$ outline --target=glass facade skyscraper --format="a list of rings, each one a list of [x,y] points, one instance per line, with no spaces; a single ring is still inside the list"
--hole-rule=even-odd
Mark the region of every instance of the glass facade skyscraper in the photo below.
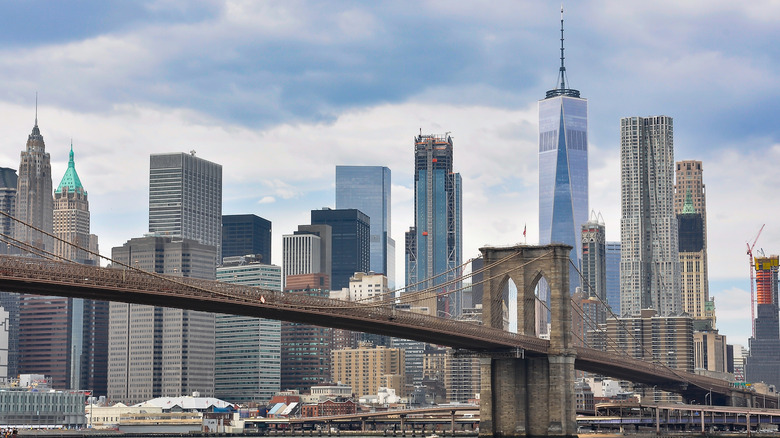
[[[380,166],[336,166],[336,209],[357,209],[369,216],[370,220],[370,271],[387,275],[389,289],[395,289],[395,243],[391,237],[391,172],[389,168]]]
[[[280,376],[281,321],[235,315],[217,314],[215,325],[215,397],[236,402],[248,402],[267,403],[275,393],[281,389]],[[217,268],[217,281],[282,291],[282,278],[281,267],[262,263],[254,257],[236,256],[225,257],[223,265]]]
[[[458,316],[462,308],[458,284],[451,284],[439,289],[434,289],[438,285],[454,280],[461,274],[456,268],[462,264],[462,190],[460,174],[453,171],[453,142],[450,136],[420,135],[415,138],[415,223],[406,234],[406,278],[407,292],[429,289],[431,296],[420,304],[431,309],[431,313],[439,316],[454,317]]]
[[[581,98],[578,90],[567,88],[563,51],[563,17],[561,17],[561,66],[559,72],[559,87],[546,92],[546,98],[538,102],[539,122],[539,243],[543,245],[551,243],[564,243],[572,246],[571,261],[579,268],[582,258],[582,249],[580,243],[580,234],[581,226],[588,221],[588,146],[587,99]],[[570,286],[572,294],[581,283],[576,270],[573,265],[570,270]],[[546,283],[540,284],[540,298],[547,299]]]
[[[263,218],[253,214],[243,214],[239,215],[222,215],[222,258],[251,255],[256,256],[261,255],[260,263],[271,264],[271,249],[272,227],[271,222]]]
[[[581,259],[581,250],[577,249],[580,226],[588,221],[588,165],[587,142],[587,101],[584,99],[561,95],[545,99],[539,102],[539,222],[540,244],[561,243],[572,245],[575,249],[572,254],[572,260],[578,264]]]
[[[614,314],[620,316],[620,264],[621,242],[606,242],[606,287],[607,303]]]
[[[325,208],[311,211],[311,225],[330,225],[332,232],[331,237],[332,241],[331,252],[332,259],[331,270],[331,290],[337,290],[349,287],[349,279],[357,272],[367,272],[370,268],[370,218],[358,209],[333,209]],[[285,271],[285,276],[290,275]]]

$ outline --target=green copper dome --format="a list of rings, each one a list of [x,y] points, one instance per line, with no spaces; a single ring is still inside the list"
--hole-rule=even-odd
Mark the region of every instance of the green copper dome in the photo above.
[[[55,191],[55,193],[62,193],[63,188],[67,187],[69,192],[75,192],[80,191],[86,193],[75,169],[73,147],[71,143],[71,150],[70,150],[68,167],[58,187]]]
[[[692,197],[690,190],[687,190],[683,208],[682,210],[682,214],[691,214],[696,213],[696,211],[693,204]]]

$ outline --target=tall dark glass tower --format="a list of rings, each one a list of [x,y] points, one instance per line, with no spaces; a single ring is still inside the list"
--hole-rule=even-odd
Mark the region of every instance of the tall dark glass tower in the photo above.
[[[357,209],[326,209],[311,211],[311,225],[330,225],[332,230],[332,251],[331,290],[337,290],[349,287],[349,279],[357,272],[368,272],[370,268],[370,220],[367,215]]]
[[[357,209],[369,216],[370,220],[370,270],[387,276],[389,289],[395,289],[395,243],[391,237],[391,172],[389,168],[380,166],[336,166],[336,209]]]
[[[256,215],[250,214],[245,214],[241,215],[222,215],[222,258],[227,257],[251,255],[261,255],[260,263],[267,264],[271,264],[271,249],[272,225],[270,221]]]
[[[422,304],[430,308],[432,314],[445,317],[457,317],[461,311],[461,301],[458,283],[450,284],[441,288],[436,287],[456,279],[460,274],[456,268],[462,264],[462,188],[460,174],[453,171],[453,139],[447,134],[443,136],[429,135],[420,135],[415,138],[415,224],[406,234],[406,278],[407,292],[429,289],[432,295]]]
[[[539,113],[539,244],[564,243],[572,246],[571,261],[579,268],[582,257],[580,241],[580,227],[588,221],[588,170],[587,99],[581,98],[578,90],[567,88],[567,77],[564,63],[563,8],[561,14],[561,62],[558,78],[558,87],[547,92],[545,98],[539,101],[538,107]],[[570,281],[571,291],[581,284],[577,272],[572,265],[570,273]],[[540,289],[545,296],[540,298],[546,299],[546,284],[542,284]]]

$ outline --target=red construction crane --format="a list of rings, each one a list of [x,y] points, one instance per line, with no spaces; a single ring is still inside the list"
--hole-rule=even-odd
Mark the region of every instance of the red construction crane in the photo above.
[[[752,332],[752,336],[755,337],[755,280],[754,276],[755,268],[755,262],[753,254],[753,249],[765,225],[763,224],[756,236],[752,244],[747,243],[747,254],[749,258],[750,272],[750,294],[751,316]]]

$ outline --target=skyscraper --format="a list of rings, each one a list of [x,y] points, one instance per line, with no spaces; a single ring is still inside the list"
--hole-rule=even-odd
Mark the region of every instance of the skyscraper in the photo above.
[[[546,98],[538,102],[539,123],[539,241],[542,245],[552,243],[564,243],[572,246],[571,260],[574,266],[570,267],[570,286],[572,294],[581,283],[575,267],[579,267],[582,257],[580,241],[580,228],[588,219],[588,139],[587,100],[580,97],[580,91],[567,87],[567,77],[564,63],[563,10],[561,10],[561,63],[558,76],[558,87],[546,92]],[[540,298],[547,299],[547,284],[543,281],[540,285]]]
[[[707,259],[706,210],[705,187],[702,176],[703,172],[702,163],[698,161],[689,160],[676,163],[675,204],[675,211],[677,215],[679,236],[678,240],[679,250],[683,310],[692,316],[697,330],[715,327],[714,300],[709,297]]]
[[[370,271],[387,275],[390,289],[395,289],[395,242],[391,237],[391,172],[389,168],[380,166],[336,166],[336,209],[357,209],[369,216],[370,222]]]
[[[756,281],[757,315],[755,321],[755,333],[749,340],[749,355],[745,361],[745,378],[747,382],[758,382],[762,381],[770,385],[780,386],[780,320],[778,294],[778,272],[780,268],[780,259],[776,254],[768,257],[755,257]]]
[[[116,302],[112,302],[110,306],[108,376],[108,397],[112,402],[137,403],[156,397],[188,395],[196,391],[206,397],[214,395],[215,335],[215,316],[211,313]],[[131,267],[154,273],[211,280],[215,279],[215,267],[216,247],[188,239],[157,236],[130,239],[123,246],[112,248],[112,259]]]
[[[607,302],[612,312],[616,315],[621,315],[620,308],[620,299],[621,295],[620,288],[620,270],[621,242],[606,242],[606,286]]]
[[[683,308],[680,290],[679,254],[677,220],[674,213],[674,173],[673,122],[671,117],[663,116],[631,117],[621,119],[621,287],[621,314],[634,317],[644,309],[654,309],[662,316],[679,314]]]
[[[190,154],[180,153],[154,154],[150,155],[149,204],[149,232],[153,234],[172,237],[179,237],[196,240],[207,245],[214,246],[217,250],[217,260],[221,260],[222,192],[222,166],[218,164],[196,157],[193,150]]]
[[[240,215],[222,215],[222,258],[247,255],[262,256],[260,262],[266,264],[271,264],[271,241],[272,235],[271,231],[272,227],[271,222],[261,217],[251,214],[244,214]]]
[[[232,315],[216,314],[216,323],[215,397],[238,403],[252,402],[267,403],[275,393],[280,390],[280,332],[281,324],[279,320]],[[246,256],[224,257],[223,265],[217,268],[217,280],[230,283],[282,291],[281,267],[262,263],[256,258]]]
[[[11,216],[15,216],[17,192],[18,181],[18,177],[15,169],[0,167],[0,211],[1,211]],[[3,236],[14,237],[14,232],[15,222],[10,217],[4,216],[0,216],[0,233],[3,237],[0,241],[0,253],[18,253],[17,249],[7,243],[10,240]]]
[[[320,273],[324,274],[330,281],[331,271],[331,254],[332,228],[328,225],[300,225],[297,231],[292,234],[282,236],[283,240],[283,278],[293,275]]]
[[[606,306],[607,301],[606,288],[606,246],[605,227],[602,216],[593,212],[589,221],[581,226],[582,264],[581,272],[583,277],[582,288],[584,292],[584,298],[590,298],[590,302],[582,306],[583,310],[588,310],[584,315],[584,322],[583,332],[589,345],[592,344],[589,333],[598,329],[598,325],[606,322],[607,313]]]
[[[314,385],[329,381],[331,377],[331,354],[333,338],[333,329],[307,324],[283,321],[281,325],[281,385],[283,389],[296,389],[302,392],[307,391]],[[319,273],[286,276],[285,294],[302,295],[328,298],[330,291],[327,275]]]
[[[3,307],[8,314],[8,321],[4,329],[8,334],[7,376],[0,371],[0,379],[7,377],[15,377],[18,373],[18,345],[19,309],[19,294],[4,292],[0,292],[0,307]],[[0,211],[13,216],[15,212],[18,178],[15,169],[5,168],[0,168]],[[0,241],[0,253],[7,254],[7,253],[18,254],[18,249],[6,242],[11,241],[4,236],[14,237],[14,221],[9,217],[3,215],[0,219],[0,231],[3,237]]]
[[[20,372],[51,375],[53,387],[60,389],[91,389],[95,395],[106,395],[106,387],[108,344],[108,302],[73,298],[22,295],[20,306],[20,366]],[[99,259],[86,251],[92,248],[97,249],[96,236],[90,234],[90,221],[87,194],[75,169],[73,150],[71,145],[68,167],[54,195],[53,230],[59,240],[54,241],[54,253],[64,259],[80,263],[97,264]]]
[[[682,310],[692,316],[697,330],[713,329],[715,325],[714,315],[709,315],[706,304],[709,300],[706,275],[704,240],[704,228],[702,215],[694,209],[689,191],[683,210],[677,214],[678,228],[678,238],[682,296]]]
[[[459,283],[455,283],[439,286],[456,280],[461,275],[457,269],[462,263],[462,187],[460,174],[453,171],[453,140],[447,133],[443,136],[421,134],[415,138],[415,223],[405,235],[406,247],[406,292],[429,290],[429,298],[417,304],[435,309],[435,315],[446,317],[457,317],[461,310]]]
[[[35,229],[51,234],[53,230],[53,209],[52,182],[50,156],[45,150],[45,144],[37,123],[37,113],[35,124],[28,138],[25,150],[21,152],[21,160],[19,169],[16,204],[16,219],[27,225],[15,224],[14,231],[15,239],[39,249],[50,252],[54,251],[52,238]]]
[[[590,220],[585,223],[581,226],[581,241],[583,258],[581,271],[585,281],[583,288],[587,296],[596,296],[605,303],[606,301],[606,251],[605,228],[602,216],[593,212]]]
[[[71,144],[68,167],[61,181],[54,194],[53,230],[55,235],[60,239],[55,241],[54,250],[55,254],[65,259],[80,263],[99,264],[98,258],[85,250],[90,250],[90,217],[88,196],[76,171],[75,166],[73,149]],[[96,241],[96,236],[91,238]]]
[[[367,215],[357,209],[324,209],[311,211],[311,225],[330,225],[332,232],[332,270],[330,282],[332,290],[338,290],[349,287],[349,279],[357,272],[368,272],[370,267],[370,220]]]

